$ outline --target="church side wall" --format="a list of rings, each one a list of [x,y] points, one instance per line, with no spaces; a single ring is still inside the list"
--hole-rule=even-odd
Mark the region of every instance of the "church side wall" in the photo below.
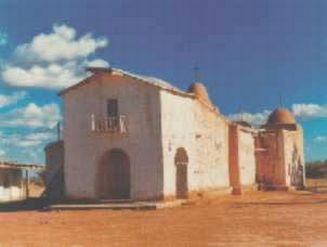
[[[246,189],[247,187],[252,186],[256,184],[256,167],[255,148],[254,137],[248,128],[235,124],[231,124],[229,130],[229,145],[230,153],[229,151],[230,179],[231,185],[233,188],[233,193],[238,194],[242,193],[242,189]]]
[[[188,167],[187,173],[189,186],[194,187],[196,180],[193,175],[195,171],[194,165],[195,163],[195,142],[193,102],[193,99],[188,98],[175,95],[165,91],[161,91],[160,95],[161,103],[161,118],[162,138],[163,160],[163,175],[164,183],[163,181],[164,195],[166,197],[174,197],[176,193],[176,175],[175,156],[178,148],[185,148],[189,161],[187,165]]]
[[[283,159],[282,146],[280,146],[281,141],[279,135],[276,131],[272,132],[261,132],[257,138],[256,142],[258,151],[256,152],[257,168],[257,182],[268,186],[272,186],[278,184],[282,184],[282,181],[278,181],[279,170],[282,165],[283,167]]]
[[[122,149],[128,155],[130,162],[131,186],[131,198],[140,200],[155,199],[162,196],[162,163],[160,121],[160,105],[158,89],[127,77],[109,76],[93,77],[96,81],[72,90],[64,95],[64,111],[65,119],[64,126],[65,160],[64,170],[66,187],[66,196],[73,199],[86,198],[95,198],[99,197],[97,189],[99,181],[98,177],[100,161],[106,152],[114,148]],[[107,116],[106,101],[110,98],[118,99],[119,114],[127,116],[128,131],[127,135],[103,133],[96,133],[91,131],[91,115],[94,114],[95,118]]]
[[[197,100],[191,98],[178,96],[165,91],[161,91],[162,121],[161,120],[162,130],[163,166],[164,174],[164,193],[166,197],[172,196],[176,196],[176,171],[175,160],[176,150],[181,147],[186,150],[188,157],[188,168],[187,172],[188,180],[188,191],[200,191],[223,188],[229,187],[228,147],[228,124],[213,112],[206,108]]]
[[[202,105],[199,101],[195,100],[194,103],[195,110],[196,136],[196,153],[197,167],[199,174],[198,189],[211,189],[228,188],[230,187],[229,174],[229,123],[220,114],[218,117],[217,113],[213,112],[206,107]]]
[[[286,131],[288,130],[283,131],[283,142],[284,154],[285,154],[284,158],[285,182],[287,186],[303,187],[305,180],[305,165],[304,161],[303,140],[303,136],[302,131],[298,126],[298,130],[294,131]]]
[[[241,129],[239,129],[238,141],[239,145],[238,151],[239,160],[240,178],[240,182],[242,186],[254,185],[256,183],[255,178],[256,171],[255,150],[254,139],[253,134],[248,132]]]
[[[240,172],[239,163],[239,144],[238,140],[239,140],[238,134],[239,136],[238,126],[233,124],[230,124],[229,129],[229,168],[230,186],[231,184],[233,190],[232,191],[233,194],[240,194],[241,192]]]

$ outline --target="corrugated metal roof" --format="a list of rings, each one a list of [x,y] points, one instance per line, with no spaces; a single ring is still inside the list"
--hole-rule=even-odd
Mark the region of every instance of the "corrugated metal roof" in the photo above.
[[[12,169],[45,169],[45,165],[33,164],[19,164],[14,162],[10,162],[0,161],[0,170],[1,168]]]

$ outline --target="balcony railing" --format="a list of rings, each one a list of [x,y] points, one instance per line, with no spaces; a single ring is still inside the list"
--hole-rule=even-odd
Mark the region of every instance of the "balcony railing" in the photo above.
[[[92,132],[114,133],[125,134],[127,133],[127,117],[124,115],[122,115],[115,117],[97,118],[93,115],[91,115],[91,128]]]

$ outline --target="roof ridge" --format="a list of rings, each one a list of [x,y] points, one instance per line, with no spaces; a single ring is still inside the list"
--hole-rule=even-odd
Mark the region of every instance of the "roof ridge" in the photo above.
[[[128,76],[137,80],[142,81],[151,85],[176,94],[189,97],[194,97],[194,95],[193,94],[182,90],[168,82],[162,79],[153,76],[143,75],[131,72],[118,68],[110,67],[106,68],[100,67],[87,67],[86,70],[92,73],[92,75],[87,77],[78,83],[71,86],[63,90],[58,93],[60,96],[64,94],[72,89],[76,88],[88,82],[87,80],[91,77],[97,73],[109,73],[116,72],[126,76]]]

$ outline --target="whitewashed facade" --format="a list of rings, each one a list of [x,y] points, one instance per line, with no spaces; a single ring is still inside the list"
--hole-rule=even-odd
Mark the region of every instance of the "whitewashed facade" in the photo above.
[[[290,124],[286,121],[280,125],[279,118],[284,122],[285,109],[277,109],[269,121],[267,129],[256,129],[237,122],[232,122],[221,115],[219,110],[211,101],[203,83],[194,83],[188,91],[183,91],[157,78],[137,75],[118,69],[92,68],[90,77],[60,93],[64,101],[64,139],[58,150],[57,145],[49,145],[46,150],[47,154],[47,165],[63,170],[65,197],[71,199],[95,199],[165,200],[179,198],[187,198],[193,195],[202,195],[206,193],[227,192],[242,193],[247,188],[255,188],[258,181],[271,187],[277,181],[288,181],[287,173],[273,172],[277,169],[284,171],[288,167],[301,167],[300,165],[286,164],[288,162],[278,162],[281,158],[289,160],[293,151],[288,143],[302,139],[302,131],[294,127],[293,118],[286,113],[286,120],[292,119]],[[298,157],[303,157],[303,142],[295,142],[299,144],[296,149]],[[270,135],[275,135],[281,131],[285,131],[285,139],[271,139]],[[51,173],[56,174],[56,169],[50,168]],[[282,153],[275,151],[285,148]],[[285,183],[286,187],[291,183]]]
[[[66,196],[70,198],[97,198],[101,197],[100,185],[101,161],[105,154],[112,149],[123,151],[128,157],[130,169],[130,198],[143,200],[162,199],[175,196],[177,183],[175,157],[178,148],[183,148],[186,152],[188,161],[187,168],[187,192],[229,188],[228,169],[228,123],[213,109],[203,104],[191,93],[187,93],[179,90],[162,81],[147,77],[140,77],[116,70],[107,73],[100,70],[80,85],[69,89],[61,93],[64,101],[64,122],[65,164],[64,168]],[[107,99],[117,99],[118,105],[118,121],[123,121],[123,130],[112,131],[108,130],[108,122],[104,122],[105,127],[100,125],[98,120],[104,119],[107,115]],[[210,152],[213,148],[217,152]],[[203,151],[207,152],[204,156]]]

